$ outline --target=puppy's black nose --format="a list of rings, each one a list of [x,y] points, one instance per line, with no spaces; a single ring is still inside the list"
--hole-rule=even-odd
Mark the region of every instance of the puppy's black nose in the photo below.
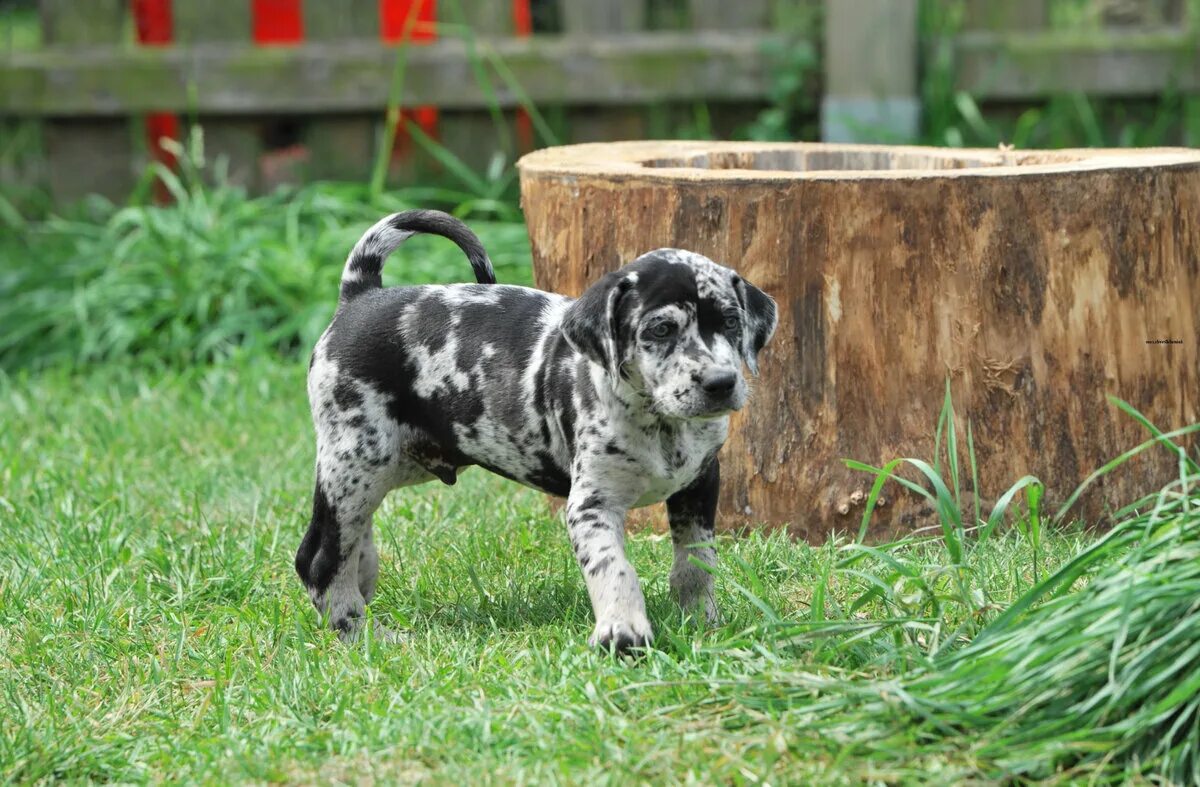
[[[735,372],[725,371],[710,372],[704,376],[701,382],[701,386],[704,391],[711,395],[727,395],[732,392],[736,384],[737,378]]]

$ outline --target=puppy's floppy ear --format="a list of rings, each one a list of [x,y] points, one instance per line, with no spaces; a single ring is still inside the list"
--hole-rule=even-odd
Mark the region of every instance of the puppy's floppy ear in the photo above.
[[[636,280],[628,274],[619,271],[606,275],[590,287],[565,312],[561,326],[565,338],[572,347],[606,369],[615,379],[619,377],[622,358],[622,349],[620,345],[621,311],[622,300]]]
[[[757,288],[739,276],[734,276],[734,286],[744,317],[745,326],[742,332],[742,354],[752,374],[758,376],[757,355],[771,338],[777,325],[777,310],[774,300]]]

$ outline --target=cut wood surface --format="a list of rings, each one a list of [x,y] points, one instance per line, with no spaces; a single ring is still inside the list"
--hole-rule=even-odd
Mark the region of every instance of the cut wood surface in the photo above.
[[[806,144],[666,142],[581,145],[539,151],[521,159],[521,188],[539,288],[576,295],[602,275],[656,247],[690,248],[738,270],[777,299],[781,320],[748,406],[734,417],[730,440],[722,452],[722,520],[726,526],[767,522],[819,541],[834,530],[857,531],[872,477],[845,468],[844,458],[880,465],[896,457],[932,458],[935,426],[948,378],[958,414],[962,469],[969,467],[964,438],[970,419],[985,504],[1029,473],[1046,482],[1048,504],[1061,503],[1092,470],[1149,437],[1146,430],[1106,401],[1107,394],[1125,399],[1165,431],[1200,421],[1200,153],[1184,150],[1019,152]],[[1140,456],[1085,494],[1074,513],[1089,523],[1103,522],[1107,510],[1157,488],[1178,472],[1176,458],[1158,448]],[[880,537],[931,524],[928,502],[890,482],[870,526]]]

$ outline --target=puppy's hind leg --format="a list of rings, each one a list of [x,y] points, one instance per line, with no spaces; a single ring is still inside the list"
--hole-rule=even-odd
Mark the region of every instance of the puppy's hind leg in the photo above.
[[[367,605],[371,603],[375,593],[379,562],[378,554],[373,537],[373,527],[368,527],[360,543],[360,549],[358,573],[359,588]]]
[[[372,516],[388,488],[377,480],[348,475],[334,467],[319,468],[310,525],[296,556],[296,568],[317,610],[339,634],[344,641],[354,640],[360,635],[367,601],[373,595],[377,566],[377,557],[371,532]],[[388,639],[395,638],[387,630],[377,625],[376,634]]]

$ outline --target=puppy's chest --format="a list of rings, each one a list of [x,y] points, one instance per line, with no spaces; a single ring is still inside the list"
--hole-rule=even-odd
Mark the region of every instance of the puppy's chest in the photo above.
[[[725,423],[711,422],[694,426],[690,425],[673,432],[639,433],[627,442],[627,449],[633,461],[627,475],[630,492],[637,495],[634,507],[648,505],[664,500],[692,483],[708,460],[724,441],[726,430]]]

